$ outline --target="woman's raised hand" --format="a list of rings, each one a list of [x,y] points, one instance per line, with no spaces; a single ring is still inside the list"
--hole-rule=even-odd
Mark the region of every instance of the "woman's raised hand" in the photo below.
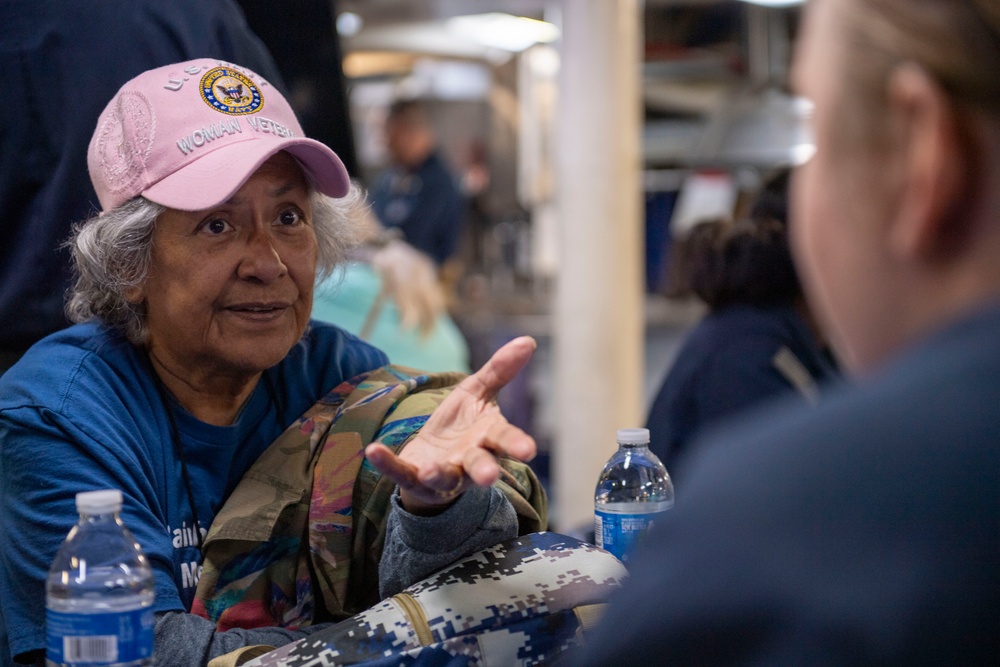
[[[373,443],[366,448],[366,456],[379,471],[393,479],[399,487],[403,505],[410,513],[431,514],[443,510],[472,485],[489,486],[499,478],[501,470],[497,457],[504,456],[528,462],[535,456],[536,446],[532,437],[509,423],[501,413],[495,400],[499,390],[512,380],[527,363],[536,347],[535,340],[525,336],[513,340],[499,349],[480,370],[464,379],[439,406],[414,438],[398,456],[381,443]]]

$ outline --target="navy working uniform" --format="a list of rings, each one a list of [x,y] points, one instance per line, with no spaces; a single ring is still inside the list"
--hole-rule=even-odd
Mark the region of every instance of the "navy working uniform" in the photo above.
[[[440,156],[435,151],[416,170],[410,171],[400,167],[389,168],[379,176],[371,191],[372,208],[379,221],[387,228],[399,228],[408,244],[430,255],[439,266],[455,253],[461,231],[465,207],[464,200],[453,176]]]
[[[688,334],[650,409],[647,425],[651,436],[650,448],[672,473],[680,456],[687,453],[691,441],[703,429],[751,407],[786,394],[796,393],[803,401],[812,402],[818,399],[820,388],[838,376],[828,355],[820,346],[804,320],[790,303],[761,306],[746,304],[733,304],[711,312]]]

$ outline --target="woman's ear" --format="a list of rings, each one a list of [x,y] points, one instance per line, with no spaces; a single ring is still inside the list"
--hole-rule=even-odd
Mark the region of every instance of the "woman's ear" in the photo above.
[[[888,83],[887,110],[894,135],[893,150],[898,151],[896,163],[900,166],[900,204],[890,221],[889,243],[891,252],[904,259],[933,259],[952,252],[966,234],[953,226],[962,224],[962,218],[951,214],[966,203],[962,201],[964,194],[971,189],[969,179],[971,175],[968,143],[963,135],[962,119],[938,83],[923,69],[913,64],[903,64],[890,75]]]

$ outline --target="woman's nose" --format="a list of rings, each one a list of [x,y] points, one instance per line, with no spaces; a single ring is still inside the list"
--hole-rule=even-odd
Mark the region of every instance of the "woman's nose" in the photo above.
[[[268,231],[259,228],[254,230],[247,240],[245,254],[238,268],[238,274],[240,278],[269,283],[287,273],[287,268],[283,260],[273,237]]]

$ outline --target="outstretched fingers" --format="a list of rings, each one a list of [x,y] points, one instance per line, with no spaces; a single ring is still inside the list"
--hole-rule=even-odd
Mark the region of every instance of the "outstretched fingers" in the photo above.
[[[401,489],[412,489],[420,484],[417,468],[399,458],[391,449],[380,443],[372,443],[365,448],[365,455],[369,461],[379,472],[393,480]]]
[[[484,442],[481,448],[499,455],[504,455],[525,462],[532,460],[538,451],[535,440],[521,429],[504,420],[491,425],[486,434]]]
[[[504,421],[503,423],[494,424],[488,431],[482,443],[465,451],[462,460],[462,470],[478,486],[491,486],[501,476],[501,468],[498,458],[504,456],[524,461],[529,461],[534,458],[537,449],[534,439],[518,428]]]
[[[450,463],[445,459],[438,460],[431,465],[417,465],[398,456],[388,447],[380,443],[372,443],[365,449],[365,454],[369,461],[380,472],[394,481],[402,490],[437,494],[454,492],[463,484],[465,472],[463,467],[457,463]]]
[[[529,336],[521,336],[507,343],[495,352],[487,362],[476,372],[466,378],[460,384],[458,388],[482,400],[491,401],[496,398],[497,393],[517,375],[529,361],[538,344]]]

